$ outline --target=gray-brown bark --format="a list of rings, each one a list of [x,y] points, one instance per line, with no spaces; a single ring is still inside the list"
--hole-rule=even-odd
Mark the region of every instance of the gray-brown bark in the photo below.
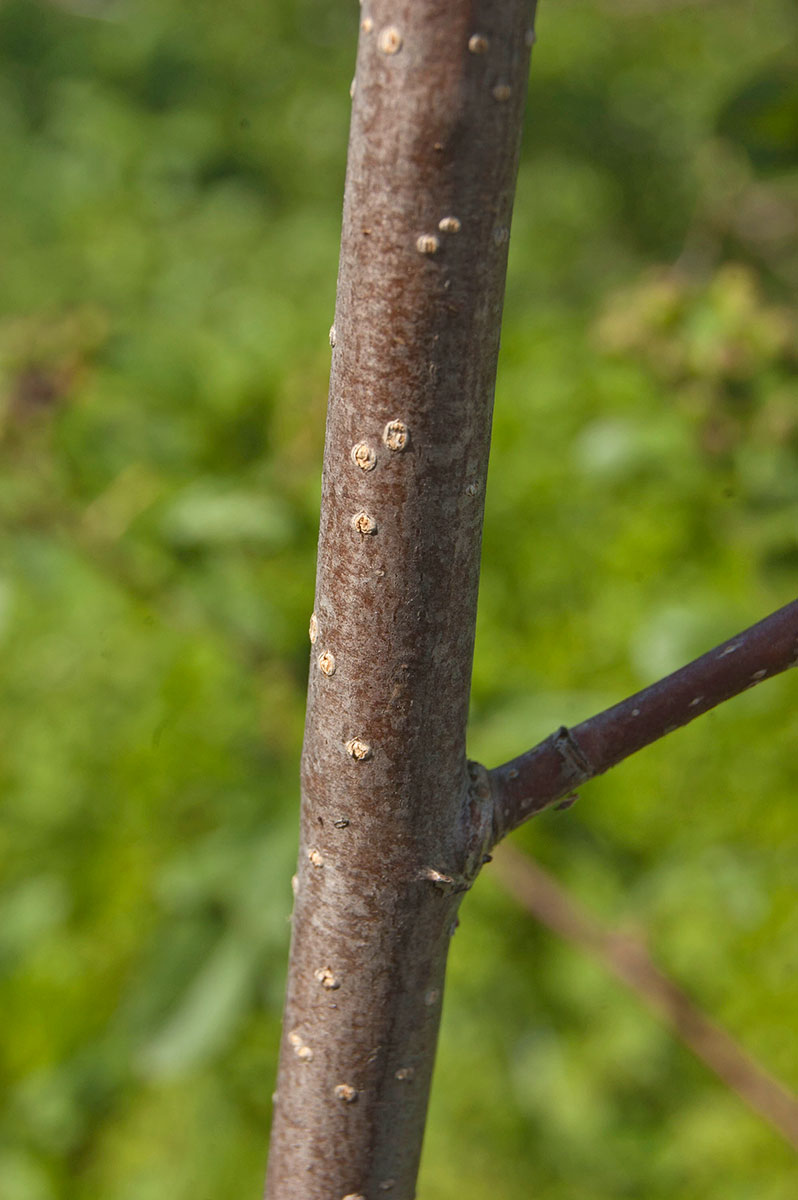
[[[373,0],[362,8],[348,163],[322,492],[322,512],[305,746],[300,851],[287,999],[267,1185],[268,1200],[409,1200],[414,1194],[441,1004],[446,956],[460,898],[478,870],[492,831],[485,773],[466,766],[465,743],[486,471],[508,239],[532,33],[529,0]]]

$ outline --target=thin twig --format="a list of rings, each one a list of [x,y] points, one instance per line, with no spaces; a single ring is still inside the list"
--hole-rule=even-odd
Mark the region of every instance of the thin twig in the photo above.
[[[589,953],[636,994],[683,1042],[695,1055],[791,1145],[798,1150],[798,1099],[746,1053],[728,1033],[705,1015],[682,990],[655,965],[643,944],[632,938],[604,929],[538,864],[508,844],[496,851],[498,882],[523,908],[548,928]]]
[[[494,803],[494,835],[496,841],[541,810],[569,796],[573,790],[648,745],[732,697],[798,663],[798,601],[794,601],[665,678],[570,729],[563,726],[531,750],[488,772]]]

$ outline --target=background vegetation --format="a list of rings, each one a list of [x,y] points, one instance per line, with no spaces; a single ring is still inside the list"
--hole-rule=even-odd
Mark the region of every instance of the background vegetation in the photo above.
[[[199,1200],[261,1193],[287,948],[328,359],[357,9],[352,0],[60,0],[6,0],[0,7],[0,394],[2,899],[0,903],[0,1198],[13,1200]],[[514,230],[488,505],[470,751],[491,765],[667,671],[797,595],[798,422],[794,296],[798,273],[798,11],[792,0],[542,0]],[[795,1194],[794,1155],[608,977],[517,910],[488,872],[466,904],[454,949],[420,1195],[441,1200],[787,1199]],[[796,678],[789,674],[747,694],[589,786],[570,813],[544,815],[517,838],[603,919],[644,933],[660,962],[771,1070],[798,1086],[796,902],[798,855]]]

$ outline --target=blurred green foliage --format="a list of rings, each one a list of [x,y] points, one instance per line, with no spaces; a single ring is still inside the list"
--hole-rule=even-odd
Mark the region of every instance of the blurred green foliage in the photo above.
[[[0,902],[0,1200],[175,1200],[259,1194],[265,1161],[287,944],[328,355],[357,10],[353,0],[194,0],[7,0],[0,8],[0,263],[0,520],[2,895]],[[491,765],[658,676],[795,596],[798,579],[798,430],[795,292],[798,275],[797,11],[792,1],[542,0],[513,237],[488,504],[470,750]],[[444,1200],[542,1199],[785,1200],[795,1194],[794,1155],[594,964],[528,922],[487,873],[467,902],[454,948],[420,1194]],[[601,917],[645,933],[659,960],[772,1071],[798,1086],[796,911],[798,841],[795,679],[788,675],[754,690],[593,783],[568,814],[546,814],[517,836]]]

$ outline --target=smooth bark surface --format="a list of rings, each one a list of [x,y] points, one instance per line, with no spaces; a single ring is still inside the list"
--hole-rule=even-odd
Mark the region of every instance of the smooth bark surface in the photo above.
[[[507,249],[532,35],[528,0],[404,0],[363,5],[349,150],[322,493],[322,510],[306,737],[303,755],[301,839],[287,999],[267,1186],[268,1200],[411,1200],[415,1187],[439,1019],[447,949],[461,896],[479,869],[493,829],[485,772],[466,763],[465,744],[486,471]]]

